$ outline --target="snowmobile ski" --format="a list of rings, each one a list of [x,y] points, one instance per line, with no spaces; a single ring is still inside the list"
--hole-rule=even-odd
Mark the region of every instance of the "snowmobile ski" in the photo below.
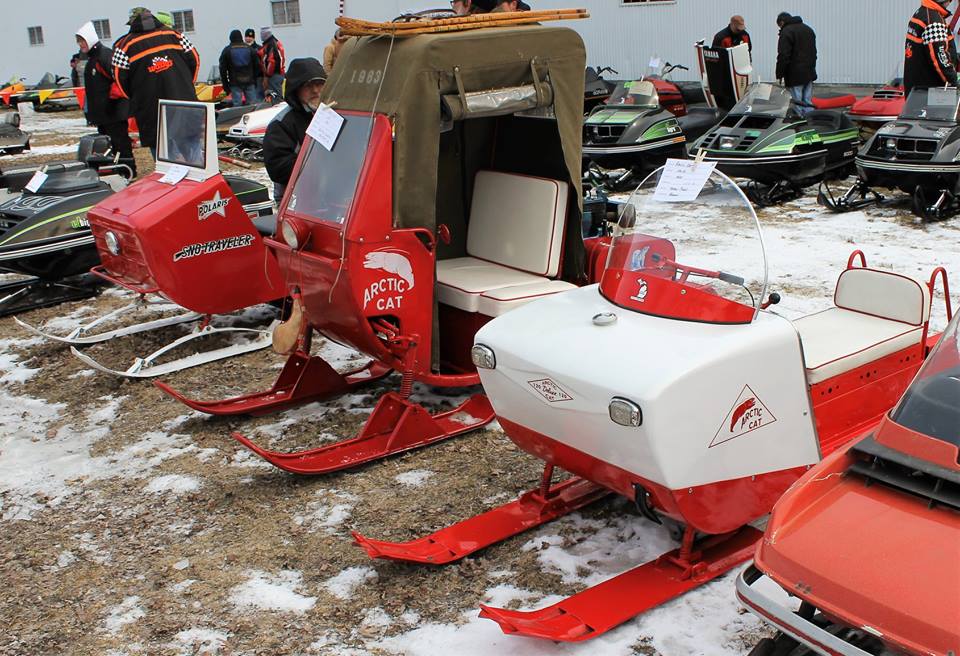
[[[98,282],[83,276],[71,280],[47,281],[34,277],[8,282],[0,283],[0,317],[10,316],[36,309],[54,306],[66,302],[83,300],[97,296],[101,288]]]

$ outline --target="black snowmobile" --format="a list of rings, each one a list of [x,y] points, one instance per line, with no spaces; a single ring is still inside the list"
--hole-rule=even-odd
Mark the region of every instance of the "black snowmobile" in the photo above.
[[[748,192],[754,202],[763,205],[779,203],[799,196],[803,188],[819,182],[829,177],[844,178],[852,171],[859,137],[857,128],[844,113],[836,110],[813,110],[801,118],[786,88],[761,83],[753,86],[720,123],[692,145],[690,154],[703,150],[707,161],[715,161],[719,169],[730,176],[750,179]]]
[[[598,105],[607,102],[613,92],[619,84],[619,80],[608,80],[603,78],[603,74],[608,72],[619,76],[619,72],[609,67],[602,67],[598,69],[591,67],[586,67],[585,74],[584,112],[586,116]]]
[[[913,213],[925,220],[941,220],[953,216],[960,208],[960,125],[958,121],[960,94],[956,88],[915,89],[911,92],[898,119],[882,126],[860,149],[855,161],[858,181],[840,197],[835,196],[825,184],[821,186],[818,198],[820,203],[838,212],[861,208],[870,204],[888,200],[874,188],[896,189],[911,195]]]
[[[20,129],[21,117],[17,110],[7,110],[0,113],[0,155],[7,154],[17,154],[30,149],[30,134]]]
[[[86,216],[87,211],[105,198],[126,187],[131,170],[130,165],[111,155],[108,136],[88,135],[83,138],[78,149],[78,161],[45,164],[41,169],[22,169],[7,171],[0,179],[8,188],[0,197],[0,272],[20,274],[29,278],[0,284],[0,316],[95,296],[100,288],[100,279],[89,274],[89,269],[100,262]],[[250,216],[270,215],[274,209],[267,188],[258,182],[235,176],[224,176]]]

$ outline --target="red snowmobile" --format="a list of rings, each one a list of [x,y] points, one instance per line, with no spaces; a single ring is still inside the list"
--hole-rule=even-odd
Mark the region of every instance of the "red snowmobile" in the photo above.
[[[767,264],[759,222],[739,187],[710,164],[673,159],[638,188],[621,214],[600,284],[545,298],[495,319],[477,332],[472,354],[503,430],[519,447],[546,462],[541,486],[512,502],[409,543],[389,543],[354,535],[371,557],[438,565],[450,562],[581,507],[611,492],[630,498],[648,520],[678,524],[682,542],[676,550],[549,607],[527,612],[484,606],[480,615],[497,621],[505,632],[565,641],[586,640],[710,580],[749,558],[761,533],[747,524],[768,513],[779,496],[812,465],[879,420],[909,383],[934,339],[927,335],[932,285],[867,266],[861,253],[853,253],[838,280],[832,308],[792,321],[765,309],[780,296],[767,294]],[[559,484],[551,482],[556,466],[575,474]]]
[[[478,393],[454,409],[434,415],[409,398],[415,382],[442,388],[465,388],[481,382],[469,355],[475,332],[486,322],[533,299],[567,290],[596,277],[606,252],[599,238],[584,244],[581,234],[580,143],[585,52],[580,36],[566,28],[531,26],[520,28],[490,28],[402,38],[359,38],[349,41],[325,90],[336,111],[325,106],[315,120],[329,129],[327,142],[311,129],[280,208],[279,238],[267,239],[295,299],[295,333],[287,363],[271,390],[220,401],[194,401],[160,383],[159,387],[196,410],[213,414],[262,414],[301,403],[333,397],[397,371],[401,375],[399,389],[383,395],[358,437],[294,454],[268,451],[236,433],[233,437],[274,465],[294,473],[317,474],[349,467],[468,432],[494,419],[487,396]],[[369,365],[343,374],[309,350],[313,331],[370,357]]]
[[[115,374],[137,377],[154,376],[268,346],[272,336],[267,332],[243,328],[215,327],[209,323],[212,316],[283,298],[284,290],[277,265],[264,246],[263,234],[272,234],[275,224],[268,192],[261,183],[219,174],[213,104],[161,100],[156,172],[95,205],[87,215],[101,262],[91,272],[139,295],[135,302],[85,324],[68,335],[56,335],[20,322],[23,326],[46,337],[71,344],[73,352],[88,365]],[[143,358],[138,358],[127,371],[113,371],[74,348],[152,329],[199,320],[200,328]],[[159,359],[187,342],[203,336],[224,332],[252,334],[256,339],[158,364]],[[158,309],[154,307],[187,309],[185,313],[104,332],[99,332],[108,322],[136,311]]]
[[[799,656],[817,654],[855,656],[887,654],[943,655],[960,653],[960,436],[960,317],[958,313],[895,409],[869,434],[831,456],[805,474],[777,503],[753,562],[737,579],[737,595],[759,617],[782,631],[776,638],[762,640],[750,654],[754,656]]]
[[[906,102],[906,98],[902,78],[895,78],[885,86],[873,92],[870,96],[859,99],[851,108],[848,113],[849,118],[857,124],[864,139],[871,135],[884,124],[896,120],[900,115]]]

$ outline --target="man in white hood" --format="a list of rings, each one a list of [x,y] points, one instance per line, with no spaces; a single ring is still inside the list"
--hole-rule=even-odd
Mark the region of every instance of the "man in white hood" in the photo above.
[[[92,22],[87,22],[76,31],[76,41],[81,53],[85,53],[88,57],[83,75],[85,91],[85,100],[83,109],[88,121],[96,125],[99,133],[110,137],[113,149],[119,154],[125,164],[130,165],[135,177],[136,171],[131,142],[128,132],[128,120],[129,108],[127,100],[120,91],[113,77],[111,64],[112,50],[100,41]]]

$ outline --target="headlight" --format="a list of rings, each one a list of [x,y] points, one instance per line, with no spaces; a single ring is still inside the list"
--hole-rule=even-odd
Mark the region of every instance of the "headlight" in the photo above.
[[[614,397],[610,402],[608,408],[611,420],[620,425],[630,427],[639,427],[642,422],[642,413],[640,407],[633,402],[627,399],[619,397]]]
[[[493,350],[486,346],[481,344],[475,344],[471,350],[471,358],[474,365],[479,368],[490,369],[492,370],[496,368],[496,358]]]
[[[245,125],[249,123],[250,118],[249,114],[244,114],[241,119],[241,124]]]
[[[284,240],[293,250],[297,250],[304,246],[309,236],[309,233],[304,225],[291,219],[286,219],[280,222],[280,233]]]
[[[892,138],[888,138],[884,140],[884,147],[888,150],[896,150],[897,140]]]
[[[733,136],[725,136],[721,137],[720,144],[720,149],[732,149],[736,147],[737,143],[737,138]]]
[[[104,236],[104,239],[108,252],[117,257],[120,253],[120,244],[117,235],[111,231],[107,231]]]

